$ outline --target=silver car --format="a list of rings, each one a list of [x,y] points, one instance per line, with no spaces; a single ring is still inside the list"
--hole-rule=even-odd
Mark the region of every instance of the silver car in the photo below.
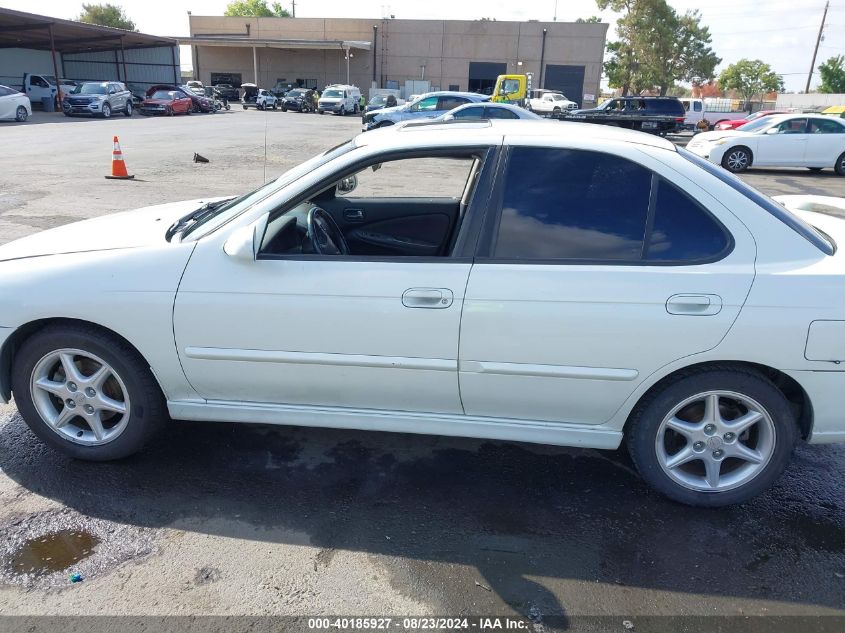
[[[62,110],[67,117],[77,114],[101,116],[108,119],[113,114],[122,112],[126,116],[131,116],[133,111],[133,104],[132,95],[123,83],[117,82],[103,81],[105,82],[85,82],[80,84],[69,94],[65,96],[62,102]]]

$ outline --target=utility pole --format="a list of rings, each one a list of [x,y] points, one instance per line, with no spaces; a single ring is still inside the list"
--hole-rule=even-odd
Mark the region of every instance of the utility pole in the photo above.
[[[827,0],[825,6],[822,19],[815,46],[814,51],[805,89],[805,93],[809,93],[811,81],[815,66],[819,46],[822,37],[829,5],[829,0]]]
[[[296,0],[292,0],[292,16],[290,16],[294,18],[296,17],[295,13],[296,5]]]
[[[554,6],[554,10],[553,21],[555,21],[556,23],[557,18],[558,0],[555,0]]]

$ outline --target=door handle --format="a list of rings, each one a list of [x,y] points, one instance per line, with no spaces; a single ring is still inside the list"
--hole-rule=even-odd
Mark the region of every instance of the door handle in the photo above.
[[[349,221],[362,221],[365,217],[365,213],[363,209],[357,208],[346,208],[343,212],[344,218]]]
[[[668,313],[675,315],[698,316],[705,316],[718,314],[721,310],[722,306],[722,300],[720,296],[712,294],[677,294],[670,297],[667,301],[665,306]]]
[[[443,288],[410,288],[405,291],[402,296],[402,302],[405,307],[412,308],[444,309],[453,304],[453,294],[451,290]]]

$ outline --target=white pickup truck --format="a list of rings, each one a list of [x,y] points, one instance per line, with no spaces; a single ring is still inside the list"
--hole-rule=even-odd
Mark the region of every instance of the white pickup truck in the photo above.
[[[723,121],[742,119],[746,118],[749,113],[745,111],[740,111],[734,108],[734,101],[730,99],[716,98],[679,98],[686,111],[685,121],[682,127],[686,129],[704,129],[704,124],[699,125],[702,121],[706,122],[707,127],[705,131],[714,129],[715,125]]]
[[[528,109],[537,114],[555,116],[564,111],[578,109],[578,104],[566,98],[561,92],[557,91],[541,89],[531,91],[530,96],[527,102]]]

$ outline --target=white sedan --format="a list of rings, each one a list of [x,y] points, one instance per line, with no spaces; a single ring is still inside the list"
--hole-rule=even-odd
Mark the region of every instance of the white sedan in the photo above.
[[[358,136],[302,164],[255,191],[230,199],[177,202],[70,224],[0,246],[0,400],[14,399],[24,420],[41,440],[77,459],[104,460],[129,456],[175,419],[279,424],[449,435],[613,450],[624,440],[642,477],[672,500],[715,507],[744,501],[768,488],[784,470],[796,443],[845,442],[842,395],[845,390],[845,220],[806,212],[807,223],[721,169],[661,138],[630,131],[576,123],[482,120],[461,125],[398,126]]]
[[[509,104],[485,102],[483,103],[471,103],[460,106],[435,119],[442,121],[456,120],[501,119],[512,119],[539,120],[541,117],[524,108]]]
[[[845,121],[821,115],[803,114],[784,114],[759,118],[733,130],[707,132],[696,135],[687,146],[688,150],[735,173],[742,172],[752,166],[765,167],[806,167],[815,171],[832,167],[838,175],[845,175]]]
[[[30,101],[26,95],[16,90],[0,84],[0,120],[14,120],[20,122],[25,122],[32,112]]]

